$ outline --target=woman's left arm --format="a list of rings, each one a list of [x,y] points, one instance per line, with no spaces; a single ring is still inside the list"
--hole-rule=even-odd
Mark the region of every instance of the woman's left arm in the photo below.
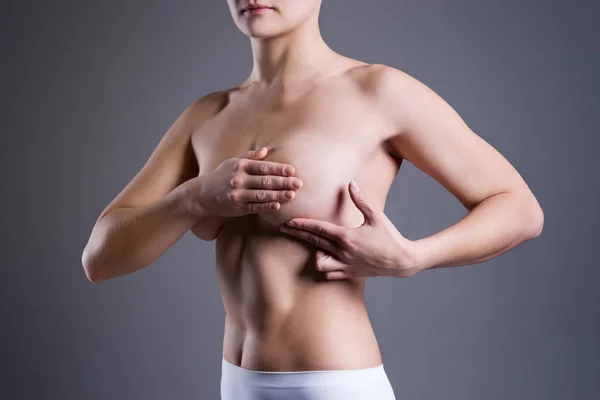
[[[469,212],[457,223],[431,236],[416,240],[408,240],[398,231],[382,211],[375,210],[361,193],[348,187],[351,199],[363,214],[365,221],[361,226],[354,228],[339,226],[326,221],[304,218],[292,218],[281,230],[319,246],[323,250],[316,252],[316,267],[330,279],[377,276],[409,277],[421,271],[434,268],[475,264],[497,256],[524,242],[540,235],[544,221],[544,214],[537,200],[519,173],[498,151],[471,130],[454,109],[431,89],[416,79],[401,71],[384,65],[373,65],[373,71],[366,86],[369,98],[390,123],[390,130],[397,133],[388,139],[392,152],[407,160],[441,184],[459,200]]]
[[[524,242],[539,236],[543,228],[544,214],[537,200],[522,177],[503,155],[471,130],[455,110],[429,87],[402,71],[381,64],[378,71],[375,97],[399,133],[388,141],[397,155],[407,160],[441,184],[457,198],[469,212],[457,223],[431,236],[411,242],[413,253],[417,260],[419,270],[479,263],[499,255]]]

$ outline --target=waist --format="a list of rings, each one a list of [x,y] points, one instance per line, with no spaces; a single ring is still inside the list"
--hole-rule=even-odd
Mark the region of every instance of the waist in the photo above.
[[[251,369],[278,370],[358,368],[377,366],[381,361],[379,350],[364,302],[364,279],[328,280],[315,268],[314,255],[317,248],[282,234],[253,229],[251,234],[244,233],[244,229],[237,229],[233,233],[228,227],[217,243],[217,273],[226,315],[224,343],[224,356],[228,361]]]
[[[387,381],[387,377],[383,363],[368,368],[350,369],[326,370],[288,371],[270,371],[254,370],[242,367],[232,363],[223,358],[222,361],[222,379],[226,381],[232,381],[239,385],[243,385],[263,387],[276,387],[281,388],[304,387],[329,386],[350,385],[359,383],[365,385],[382,381]]]
[[[245,322],[240,324],[238,319],[227,312],[226,316],[223,343],[223,356],[230,362],[248,369],[268,371],[359,369],[376,366],[381,363],[381,356],[376,337],[369,319],[364,302],[353,304],[318,302],[314,298],[296,306],[293,312],[285,314],[260,314],[254,320],[243,315]],[[233,310],[234,314],[239,310]]]

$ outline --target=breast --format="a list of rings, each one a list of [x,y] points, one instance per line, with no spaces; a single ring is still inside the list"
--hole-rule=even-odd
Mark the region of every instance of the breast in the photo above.
[[[256,108],[255,102],[238,100],[227,107],[192,137],[193,147],[199,160],[200,174],[210,171],[228,158],[239,157],[249,150],[266,146],[272,150],[263,160],[291,164],[296,170],[295,176],[303,180],[303,187],[297,190],[295,199],[281,203],[280,210],[260,213],[253,218],[263,226],[279,229],[280,225],[295,217],[315,218],[354,227],[363,223],[362,215],[353,203],[348,192],[348,183],[355,178],[366,193],[376,191],[377,206],[381,205],[393,174],[393,166],[385,164],[388,157],[381,148],[383,123],[362,103],[355,100],[341,88],[337,88],[334,98],[329,92],[320,92],[304,97],[303,101],[293,107],[268,111]]]
[[[289,139],[284,142],[276,142],[272,144],[272,152],[263,160],[292,164],[295,168],[295,176],[303,180],[303,187],[297,190],[295,198],[287,202],[281,203],[280,209],[273,212],[261,213],[256,217],[265,225],[269,225],[278,229],[280,225],[295,217],[300,217],[320,219],[340,224],[350,224],[359,218],[360,214],[348,207],[351,202],[346,185],[356,177],[364,154],[360,154],[360,149],[344,143],[330,143],[327,139],[322,137],[318,140],[311,139],[310,134],[298,139]]]

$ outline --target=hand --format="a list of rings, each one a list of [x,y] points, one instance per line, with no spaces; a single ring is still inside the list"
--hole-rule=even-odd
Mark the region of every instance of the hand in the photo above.
[[[281,227],[282,231],[305,240],[320,247],[316,254],[316,265],[318,270],[325,272],[328,279],[343,279],[347,278],[385,276],[398,277],[409,277],[418,272],[417,264],[411,250],[411,241],[402,236],[383,212],[374,210],[361,195],[349,185],[350,196],[356,206],[363,214],[365,221],[361,226],[354,228],[337,225],[326,221],[304,218],[293,218]]]
[[[224,161],[214,170],[194,178],[199,180],[197,188],[191,196],[195,207],[200,207],[212,215],[224,217],[235,217],[253,213],[278,211],[282,202],[291,201],[295,196],[295,191],[302,187],[302,181],[298,178],[294,178],[295,171],[294,167],[288,164],[260,160],[268,154],[268,148],[264,147],[257,150],[247,152],[241,157],[231,158]]]

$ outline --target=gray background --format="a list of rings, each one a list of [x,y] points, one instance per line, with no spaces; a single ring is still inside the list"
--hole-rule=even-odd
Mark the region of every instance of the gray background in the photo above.
[[[1,156],[3,229],[0,304],[0,399],[218,399],[224,313],[214,267],[214,242],[200,242],[189,232],[155,263],[134,274],[95,285],[87,281],[79,258],[98,214],[136,174],[175,118],[198,96],[239,83],[251,70],[250,42],[233,24],[225,1],[2,1],[0,16],[2,117]],[[412,74],[445,98],[477,133],[507,157],[525,178],[546,212],[543,235],[491,261],[471,266],[426,271],[409,279],[380,278],[368,280],[366,292],[369,311],[383,354],[385,367],[398,399],[600,399],[599,247],[598,178],[600,59],[599,2],[586,1],[458,1],[374,0],[369,2],[324,0],[321,16],[322,35],[332,48],[350,57],[391,65]],[[385,212],[405,236],[414,239],[430,235],[458,221],[466,213],[459,203],[435,181],[406,161],[391,191]]]

